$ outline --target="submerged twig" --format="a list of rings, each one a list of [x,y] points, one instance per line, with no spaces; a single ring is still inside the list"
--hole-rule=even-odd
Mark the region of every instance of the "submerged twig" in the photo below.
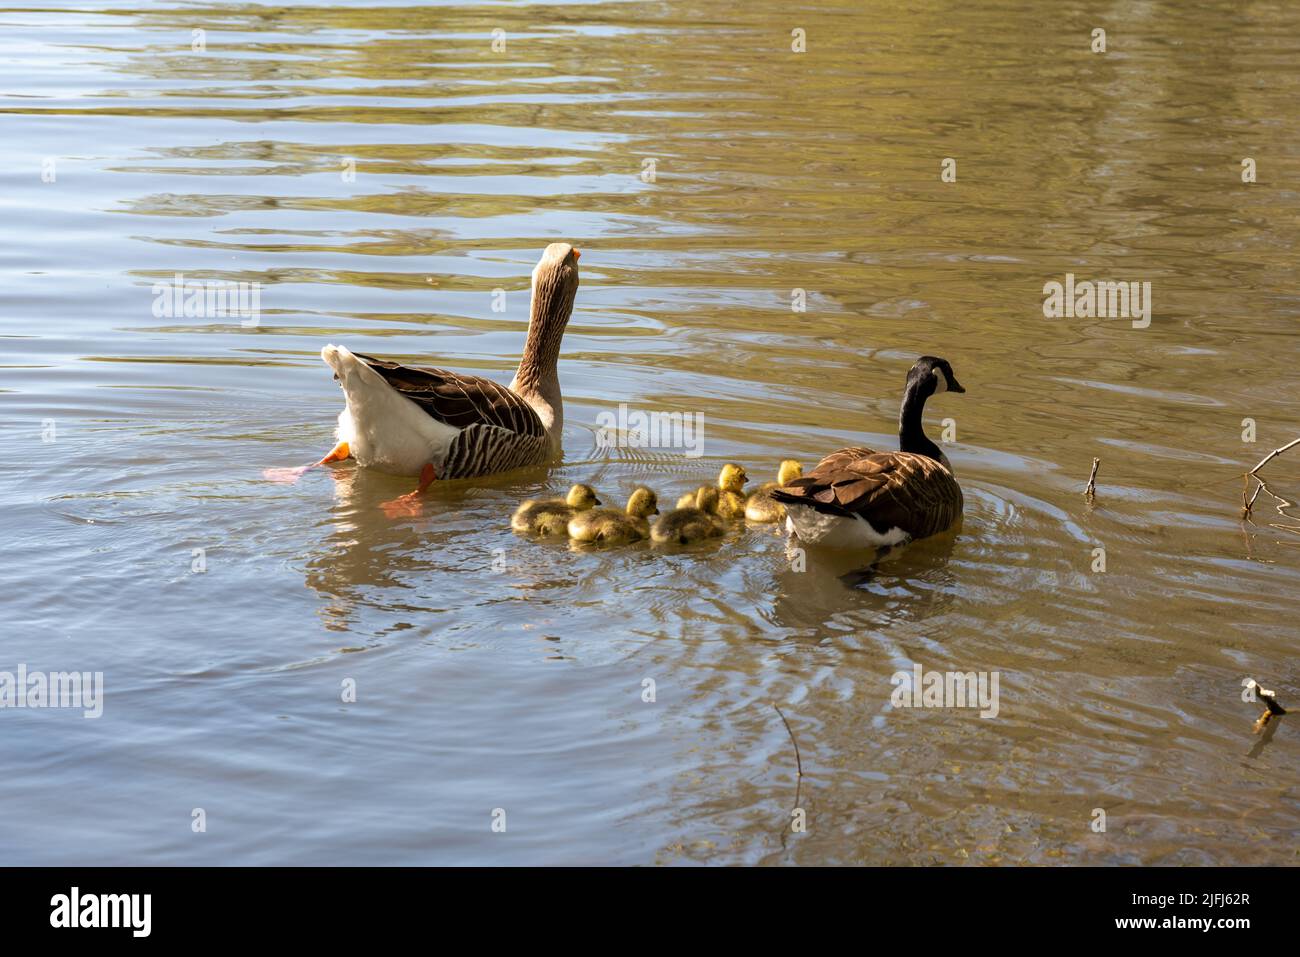
[[[797,771],[795,804],[790,816],[792,816],[801,809],[801,787],[803,774],[800,750],[794,732],[780,707],[773,702],[773,707],[781,718],[794,747],[796,758]],[[784,849],[786,837],[789,831],[789,826],[783,826],[781,832],[781,842]]]
[[[774,703],[773,706],[782,720],[789,735],[795,750],[798,776],[801,779],[803,775],[802,768],[800,751],[793,731],[786,717],[778,705]]]
[[[1274,492],[1263,479],[1256,477],[1258,485],[1254,493],[1243,507],[1241,516],[1243,520],[1251,518],[1251,509],[1260,492],[1267,494],[1277,503],[1277,513],[1290,519],[1298,517],[1289,513],[1286,509],[1296,507],[1297,503],[1286,499]],[[1300,525],[1275,522],[1270,522],[1268,526],[1291,532],[1300,533]]]
[[[1084,494],[1086,498],[1090,501],[1094,498],[1096,493],[1095,480],[1100,464],[1100,458],[1093,457],[1091,471]]]
[[[1267,455],[1253,468],[1244,474],[1243,478],[1242,509],[1241,517],[1245,518],[1249,516],[1255,501],[1261,490],[1267,491],[1270,495],[1274,494],[1265,488],[1263,480],[1259,477],[1258,472],[1274,458],[1300,444],[1300,437],[1281,447],[1273,450]],[[1247,500],[1247,492],[1249,488],[1249,480],[1253,476],[1259,484],[1255,489],[1253,494]]]

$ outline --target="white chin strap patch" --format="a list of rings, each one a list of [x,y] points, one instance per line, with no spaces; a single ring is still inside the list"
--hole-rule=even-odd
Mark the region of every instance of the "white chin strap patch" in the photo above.
[[[946,377],[938,367],[932,370],[933,375],[936,380],[935,394],[946,392],[948,389],[948,383]]]

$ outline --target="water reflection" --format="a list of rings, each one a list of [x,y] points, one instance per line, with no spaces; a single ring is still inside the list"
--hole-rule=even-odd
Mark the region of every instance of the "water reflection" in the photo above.
[[[269,853],[382,863],[499,862],[499,847],[474,838],[486,792],[534,816],[545,842],[586,861],[1290,863],[1297,814],[1295,738],[1283,721],[1253,740],[1237,694],[1243,674],[1300,687],[1291,646],[1300,594],[1292,521],[1261,493],[1252,522],[1239,521],[1240,472],[1293,437],[1294,190],[1288,190],[1299,80],[1292,62],[1300,11],[1283,3],[1132,6],[1113,52],[1092,55],[1075,19],[1033,2],[929,3],[881,12],[840,0],[799,12],[808,52],[790,52],[790,8],[774,0],[530,5],[233,4],[206,11],[207,51],[191,50],[195,10],[142,0],[129,10],[4,12],[10,43],[0,107],[8,147],[4,406],[20,451],[0,461],[0,506],[13,521],[3,570],[11,659],[91,661],[132,689],[107,710],[102,738],[46,723],[4,736],[11,762],[43,772],[4,784],[20,862],[87,861],[66,840],[66,820],[92,821],[105,860],[252,862]],[[733,459],[764,478],[787,456],[814,462],[827,448],[892,442],[901,375],[918,354],[949,357],[967,388],[950,451],[966,495],[965,526],[952,540],[917,545],[849,585],[860,559],[812,553],[795,573],[781,535],[748,526],[700,549],[574,549],[515,537],[507,521],[517,501],[586,480],[616,501],[644,482],[670,501]],[[393,521],[378,507],[410,486],[343,466],[284,488],[254,477],[328,449],[340,397],[317,358],[322,342],[510,379],[526,327],[528,275],[541,247],[560,237],[583,247],[584,276],[560,365],[569,425],[561,468],[433,491],[420,516]],[[1004,673],[1000,718],[884,711],[890,673],[911,663]],[[705,454],[593,452],[597,414],[620,404],[705,415]],[[1152,324],[1042,318],[1042,286],[1067,274],[1152,282]],[[263,283],[261,326],[150,315],[150,285],[179,271],[192,278]],[[206,850],[180,840],[154,796],[201,786],[247,815]],[[803,751],[809,832],[777,839],[794,795],[791,746],[771,702],[785,708]],[[1099,842],[1085,828],[1094,806],[1132,819]],[[358,675],[359,705],[339,710],[338,681]],[[1093,506],[1080,494],[1093,456],[1103,459]],[[288,820],[311,821],[285,845],[265,842]],[[1275,492],[1294,499],[1288,459],[1279,460]],[[1032,43],[991,43],[1014,22]],[[1244,156],[1258,160],[1258,182],[1240,181]],[[939,179],[944,157],[957,159],[957,182]],[[1259,423],[1257,443],[1242,442],[1243,417]],[[52,418],[59,441],[36,438]]]

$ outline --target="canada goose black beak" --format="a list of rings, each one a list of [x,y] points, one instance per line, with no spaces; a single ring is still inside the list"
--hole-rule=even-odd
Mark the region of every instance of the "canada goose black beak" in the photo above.
[[[950,379],[949,390],[956,393],[964,393],[966,392],[965,388],[958,383],[955,379]]]

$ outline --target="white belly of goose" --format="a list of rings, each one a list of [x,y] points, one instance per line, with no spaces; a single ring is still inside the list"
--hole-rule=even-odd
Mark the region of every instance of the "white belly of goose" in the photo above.
[[[347,442],[358,465],[397,475],[418,476],[425,464],[432,463],[438,468],[445,459],[450,445],[461,430],[436,420],[409,399],[396,391],[377,373],[343,346],[328,345],[322,351],[322,357],[335,371],[345,394],[346,405],[338,420],[338,440]]]
[[[861,516],[840,516],[819,512],[812,508],[786,502],[787,518],[786,529],[805,543],[833,548],[863,549],[897,545],[907,540],[909,536],[901,529],[894,527],[883,534],[879,533]]]

